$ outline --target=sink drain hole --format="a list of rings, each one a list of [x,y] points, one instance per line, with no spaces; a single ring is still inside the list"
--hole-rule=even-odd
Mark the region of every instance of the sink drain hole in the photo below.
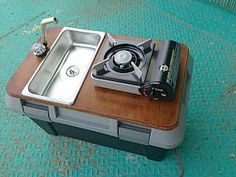
[[[79,73],[79,68],[76,66],[71,66],[67,69],[66,74],[66,75],[70,77],[74,77],[78,75]]]

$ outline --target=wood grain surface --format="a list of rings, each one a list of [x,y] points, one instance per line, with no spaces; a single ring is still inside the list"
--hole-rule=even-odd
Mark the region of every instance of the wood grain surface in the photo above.
[[[178,124],[180,108],[184,82],[186,75],[186,69],[188,57],[188,49],[185,45],[181,45],[182,51],[181,55],[180,68],[176,92],[176,95],[173,101],[151,101],[143,96],[103,88],[95,87],[90,76],[91,74],[91,69],[87,76],[81,89],[73,105],[65,105],[24,96],[21,93],[23,89],[38,66],[42,60],[36,57],[30,52],[9,81],[7,85],[7,92],[10,96],[22,99],[35,101],[48,104],[89,113],[122,121],[131,122],[138,124],[160,129],[167,130],[173,129]],[[48,38],[48,46],[50,47],[62,28],[50,28],[47,30]],[[123,36],[111,35],[116,38],[131,39],[131,37]],[[94,61],[95,64],[101,53],[102,52],[98,52]],[[105,38],[100,49],[104,47],[105,42],[108,38]],[[138,39],[134,39],[139,41],[144,39]]]

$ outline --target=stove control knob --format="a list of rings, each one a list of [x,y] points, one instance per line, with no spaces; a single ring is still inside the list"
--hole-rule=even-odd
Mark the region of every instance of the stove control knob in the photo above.
[[[155,95],[155,89],[153,88],[151,88],[149,93],[148,94],[149,99],[152,100],[153,100],[153,99]]]
[[[148,83],[144,85],[145,86],[140,87],[139,92],[146,97],[147,97],[151,100],[169,100],[173,98],[173,95],[168,94],[168,87],[165,86],[165,85],[157,83]]]

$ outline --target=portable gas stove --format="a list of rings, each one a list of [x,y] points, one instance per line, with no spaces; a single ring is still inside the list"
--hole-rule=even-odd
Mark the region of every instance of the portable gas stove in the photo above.
[[[109,34],[107,34],[107,39],[101,55],[97,63],[93,67],[92,77],[96,86],[132,93],[137,94],[141,94],[153,100],[170,100],[174,97],[180,61],[180,46],[176,41],[165,40],[161,42],[160,48],[155,47],[156,43],[151,39],[144,40],[140,42],[134,39],[130,40],[115,39]]]

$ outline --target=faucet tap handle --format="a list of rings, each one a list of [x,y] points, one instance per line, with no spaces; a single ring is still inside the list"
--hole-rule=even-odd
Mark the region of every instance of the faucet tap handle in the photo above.
[[[46,18],[41,21],[41,30],[42,34],[41,41],[37,43],[33,44],[32,48],[31,49],[31,50],[35,56],[40,57],[41,57],[45,56],[48,50],[47,46],[46,33],[46,25],[50,23],[54,23],[54,24],[58,23],[58,19],[57,21],[56,17],[48,17],[50,18]]]

